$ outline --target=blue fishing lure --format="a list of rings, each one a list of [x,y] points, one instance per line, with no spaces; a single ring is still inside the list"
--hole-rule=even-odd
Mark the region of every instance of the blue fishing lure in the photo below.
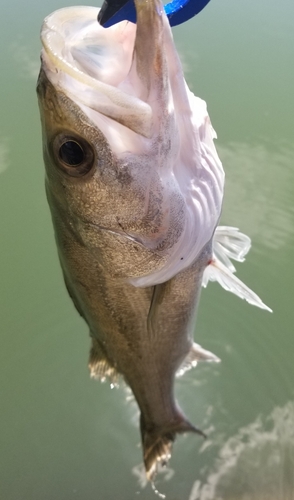
[[[105,0],[99,13],[98,17],[98,21],[102,26],[106,28],[124,20],[130,21],[136,24],[136,13],[134,0]],[[175,26],[185,22],[196,15],[207,5],[210,0],[173,0],[164,6],[165,10],[171,26]]]

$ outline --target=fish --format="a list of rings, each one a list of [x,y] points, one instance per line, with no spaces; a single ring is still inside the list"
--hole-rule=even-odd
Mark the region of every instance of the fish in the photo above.
[[[135,0],[137,24],[124,21],[104,30],[97,22],[98,9],[93,7],[67,7],[54,12],[45,19],[41,31],[42,51],[37,90],[41,119],[46,192],[53,223],[58,254],[67,290],[78,312],[89,326],[91,342],[89,365],[91,377],[114,384],[121,378],[130,387],[140,410],[140,426],[143,456],[147,478],[153,480],[159,468],[169,462],[175,435],[190,432],[204,436],[203,432],[187,419],[174,397],[175,378],[201,361],[218,362],[219,357],[194,342],[193,335],[201,289],[210,281],[218,281],[225,288],[261,308],[270,309],[237,278],[231,258],[242,262],[251,245],[250,239],[236,228],[219,225],[223,200],[225,174],[214,144],[216,135],[212,127],[205,102],[190,91],[186,83],[169,24],[161,0]]]

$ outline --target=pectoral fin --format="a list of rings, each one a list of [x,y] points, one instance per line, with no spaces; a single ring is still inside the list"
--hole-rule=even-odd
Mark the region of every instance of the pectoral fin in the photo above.
[[[233,274],[236,270],[230,259],[242,262],[245,260],[245,256],[248,252],[251,246],[251,241],[249,237],[242,233],[240,233],[238,228],[226,226],[219,226],[216,230],[213,239],[213,258],[210,263],[205,269],[202,280],[202,286],[206,287],[209,281],[216,281],[225,289],[245,300],[249,303],[267,311],[272,312],[270,308],[264,304],[257,294],[256,294]]]
[[[233,293],[242,299],[245,299],[249,303],[267,311],[272,312],[270,308],[264,304],[257,294],[256,294],[249,288],[240,280],[224,265],[217,259],[215,258],[205,270],[203,280],[203,286],[206,288],[208,281],[217,281],[224,289]]]

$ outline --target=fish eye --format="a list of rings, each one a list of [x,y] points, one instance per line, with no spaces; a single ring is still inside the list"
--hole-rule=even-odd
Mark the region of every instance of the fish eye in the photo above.
[[[55,162],[60,169],[67,174],[73,177],[80,177],[86,175],[92,168],[94,164],[94,152],[92,147],[84,138],[63,133],[56,136],[53,141],[53,154]]]
[[[76,141],[70,140],[68,140],[62,144],[61,145],[59,149],[59,156],[61,160],[62,161],[69,166],[76,167],[80,165],[83,161],[85,156],[82,148]]]

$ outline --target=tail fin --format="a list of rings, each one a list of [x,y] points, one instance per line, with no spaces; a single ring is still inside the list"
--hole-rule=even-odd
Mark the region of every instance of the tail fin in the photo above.
[[[176,437],[176,434],[188,432],[197,433],[206,439],[206,435],[199,429],[191,424],[184,416],[179,413],[177,416],[177,421],[166,426],[158,428],[155,426],[147,426],[141,413],[141,419],[140,419],[143,455],[147,479],[151,481],[153,480],[160,467],[165,467],[171,457],[172,445]]]

